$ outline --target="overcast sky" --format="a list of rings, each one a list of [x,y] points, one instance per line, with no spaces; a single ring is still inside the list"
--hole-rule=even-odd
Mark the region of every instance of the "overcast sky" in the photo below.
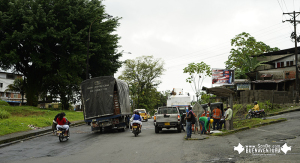
[[[281,21],[292,18],[288,15],[283,15],[283,12],[299,12],[300,6],[300,1],[292,0],[214,0],[207,1],[199,0],[106,0],[102,2],[106,7],[106,12],[113,16],[122,17],[120,26],[117,30],[117,34],[121,37],[119,44],[121,47],[118,51],[131,52],[131,54],[124,53],[121,60],[132,59],[141,56],[147,56],[152,55],[156,58],[161,58],[165,63],[166,70],[161,78],[162,83],[158,88],[159,91],[170,90],[174,88],[183,88],[185,92],[189,92],[194,94],[189,83],[184,80],[189,76],[183,73],[183,68],[192,62],[199,63],[202,61],[214,68],[225,68],[225,62],[229,56],[231,47],[230,42],[235,36],[243,32],[250,33],[257,41],[261,41],[272,47],[277,47],[282,50],[294,47],[296,45],[290,40],[290,35],[293,30],[293,25],[288,22],[284,23]],[[207,77],[202,86],[212,87],[211,78]],[[123,67],[115,75],[116,77],[120,75]]]

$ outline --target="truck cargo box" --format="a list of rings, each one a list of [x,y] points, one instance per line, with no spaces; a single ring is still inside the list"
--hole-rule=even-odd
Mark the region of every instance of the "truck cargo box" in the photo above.
[[[131,114],[130,110],[129,89],[127,83],[121,80],[116,79],[111,76],[103,76],[90,79],[86,80],[82,82],[81,87],[82,102],[84,106],[84,119],[92,119],[106,116],[117,115],[126,115]]]

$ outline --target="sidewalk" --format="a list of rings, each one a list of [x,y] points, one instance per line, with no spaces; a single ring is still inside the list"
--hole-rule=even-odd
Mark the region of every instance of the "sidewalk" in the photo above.
[[[49,127],[39,128],[41,129],[36,129],[25,131],[14,133],[9,134],[1,136],[0,137],[0,148],[16,143],[20,142],[21,141],[31,139],[40,136],[52,133],[52,126],[47,126]],[[72,121],[70,127],[75,126],[75,127],[81,125],[85,124],[85,122],[83,121]]]
[[[186,140],[202,140],[207,139],[212,136],[224,136],[229,134],[233,134],[237,132],[245,130],[250,129],[249,127],[242,127],[244,128],[239,128],[231,130],[227,132],[217,131],[218,130],[214,131],[215,130],[210,131],[211,134],[215,134],[213,135],[201,135],[198,133],[192,132],[192,137]],[[290,108],[286,110],[278,112],[267,114],[268,117],[282,114],[296,111],[300,111],[300,107],[296,107],[294,108]],[[285,119],[277,119],[279,120],[272,121],[268,123],[256,124],[258,125],[252,126],[254,127],[258,127],[275,123],[277,123],[282,122],[287,120]],[[187,136],[183,137],[186,138],[186,137]]]

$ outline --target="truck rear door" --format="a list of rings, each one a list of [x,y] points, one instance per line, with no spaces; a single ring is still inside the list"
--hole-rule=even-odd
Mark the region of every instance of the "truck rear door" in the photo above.
[[[165,108],[160,108],[157,113],[156,120],[156,122],[177,122],[178,120],[178,111],[176,107],[167,107]]]

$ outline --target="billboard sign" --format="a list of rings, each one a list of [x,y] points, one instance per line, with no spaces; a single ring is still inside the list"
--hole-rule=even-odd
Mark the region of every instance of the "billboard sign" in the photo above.
[[[230,85],[234,83],[234,70],[226,69],[219,69],[213,68],[212,71],[212,84],[225,85]]]

